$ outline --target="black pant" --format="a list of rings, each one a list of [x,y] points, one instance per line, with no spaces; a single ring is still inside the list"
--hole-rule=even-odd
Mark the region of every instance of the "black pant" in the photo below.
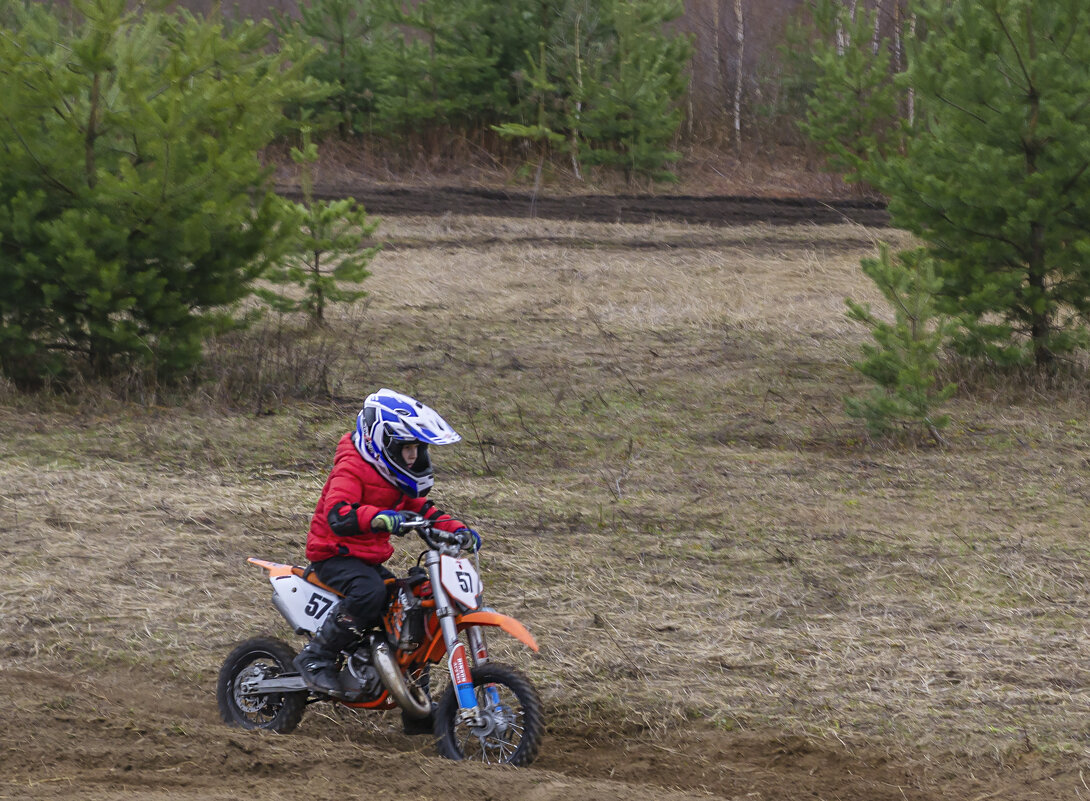
[[[385,583],[386,579],[396,576],[382,565],[374,566],[354,557],[336,556],[313,564],[314,571],[322,582],[344,594],[342,605],[356,619],[358,627],[365,629],[378,624],[385,607],[387,593]]]

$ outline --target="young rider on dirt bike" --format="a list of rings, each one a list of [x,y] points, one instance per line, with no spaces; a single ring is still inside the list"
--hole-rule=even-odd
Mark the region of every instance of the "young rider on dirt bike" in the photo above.
[[[386,600],[385,580],[394,575],[382,565],[393,553],[390,536],[398,534],[405,519],[403,511],[421,514],[442,530],[470,535],[479,549],[480,539],[475,531],[435,507],[426,497],[433,484],[433,470],[428,446],[454,443],[462,439],[434,410],[410,397],[385,388],[367,397],[357,418],[355,431],[344,435],[336,448],[334,465],[321,494],[308,533],[305,554],[318,578],[344,596],[293,662],[306,684],[313,690],[336,695],[342,691],[337,676],[338,655],[362,633],[379,623]],[[407,734],[431,732],[431,721],[405,721]]]

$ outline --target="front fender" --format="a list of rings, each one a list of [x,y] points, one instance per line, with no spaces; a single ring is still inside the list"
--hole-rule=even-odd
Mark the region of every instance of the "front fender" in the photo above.
[[[536,641],[526,628],[517,619],[492,611],[474,611],[462,615],[457,618],[457,624],[459,631],[475,625],[498,627],[525,644],[536,652],[540,651]]]

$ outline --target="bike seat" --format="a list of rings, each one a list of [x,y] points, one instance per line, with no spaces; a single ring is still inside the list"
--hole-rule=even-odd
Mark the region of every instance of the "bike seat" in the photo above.
[[[292,573],[302,578],[306,581],[322,589],[343,597],[343,593],[336,589],[324,583],[316,576],[313,563],[304,568],[297,566],[292,566]],[[410,571],[410,575],[405,578],[387,578],[384,582],[388,591],[398,583],[410,590],[419,584],[429,579],[426,573],[417,573]]]
[[[292,572],[306,581],[322,589],[343,597],[343,593],[328,585],[320,581],[314,572],[313,564],[308,564],[305,569],[297,566],[292,566]]]

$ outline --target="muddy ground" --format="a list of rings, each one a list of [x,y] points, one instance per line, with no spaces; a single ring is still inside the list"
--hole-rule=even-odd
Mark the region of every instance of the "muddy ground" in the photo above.
[[[108,663],[99,670],[16,670],[0,661],[0,799],[201,799],[368,798],[551,801],[707,798],[785,800],[896,801],[1090,798],[1090,791],[1075,768],[1057,769],[1029,748],[1022,760],[1008,756],[1002,761],[901,756],[769,731],[733,731],[697,722],[660,732],[584,727],[553,719],[537,764],[520,770],[456,764],[433,757],[428,738],[406,738],[393,715],[356,716],[312,708],[296,733],[285,736],[255,734],[225,727],[219,720],[214,699],[214,674],[197,681]],[[885,210],[872,203],[684,197],[533,197],[527,193],[444,189],[372,189],[345,186],[327,193],[355,195],[373,214],[458,214],[576,218],[603,221],[683,220],[703,224],[856,222],[865,225],[885,223]],[[12,642],[0,654],[27,656]],[[4,606],[21,601],[0,594]]]
[[[405,737],[394,714],[355,718],[313,709],[292,735],[267,735],[226,728],[217,718],[211,686],[192,686],[160,676],[123,672],[71,676],[0,670],[6,722],[0,737],[0,799],[248,799],[260,801],[289,798],[474,799],[497,801],[549,801],[716,798],[762,801],[881,801],[945,799],[1050,799],[1074,796],[1076,776],[1051,777],[1046,765],[1027,764],[999,772],[982,765],[980,775],[963,772],[966,766],[904,765],[879,752],[836,750],[799,738],[767,733],[734,733],[705,728],[675,731],[660,737],[604,731],[565,731],[563,721],[553,721],[538,761],[528,769],[503,769],[447,762],[432,755],[429,737]]]
[[[637,223],[658,221],[713,225],[746,225],[760,223],[780,225],[855,223],[868,226],[886,225],[888,218],[884,204],[870,200],[674,195],[606,195],[592,194],[565,196],[538,195],[522,190],[445,187],[399,187],[393,188],[326,183],[315,195],[319,198],[354,197],[372,214],[465,214],[519,218],[573,219],[591,222]]]

